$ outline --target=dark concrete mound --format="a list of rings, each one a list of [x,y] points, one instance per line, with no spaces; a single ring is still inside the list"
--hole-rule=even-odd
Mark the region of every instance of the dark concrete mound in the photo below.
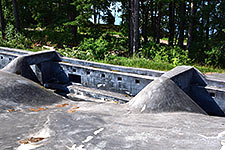
[[[163,112],[178,112],[182,111],[200,113],[205,114],[205,112],[184,92],[174,83],[171,79],[163,77],[159,77],[161,78],[155,80],[148,85],[137,95],[128,103],[129,106],[131,111],[140,112],[152,112],[156,113]]]
[[[0,72],[0,111],[7,109],[9,109],[20,105],[31,105],[33,106],[46,105],[58,102],[62,100],[62,98],[43,88],[34,82],[18,75],[1,71]]]
[[[207,114],[217,116],[225,116],[224,112],[222,110],[215,101],[210,95],[206,89],[202,88],[203,87],[207,86],[207,83],[203,74],[195,68],[190,66],[179,66],[169,71],[163,75],[161,76],[164,77],[169,78],[181,89],[197,104],[204,110]]]
[[[129,102],[130,109],[139,112],[168,112],[185,111],[190,112],[205,113],[209,115],[220,116],[225,116],[224,112],[221,109],[215,101],[210,95],[204,87],[207,85],[204,75],[199,72],[196,68],[188,66],[179,66],[169,71],[163,75],[158,79],[154,81],[147,86],[136,96]]]

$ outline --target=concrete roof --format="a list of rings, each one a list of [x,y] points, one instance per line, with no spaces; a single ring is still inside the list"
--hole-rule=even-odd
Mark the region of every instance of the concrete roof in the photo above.
[[[28,150],[32,149],[39,150],[53,150],[58,149],[62,150],[95,149],[105,149],[109,150],[120,149],[172,150],[177,149],[191,150],[212,149],[220,149],[225,142],[225,118],[185,112],[161,113],[131,113],[127,108],[127,104],[118,104],[111,102],[106,102],[74,101],[58,96],[51,92],[43,88],[31,81],[17,75],[6,73],[0,71],[0,120],[1,124],[0,133],[0,149],[5,150],[13,149],[22,150]],[[22,87],[17,89],[17,86]]]

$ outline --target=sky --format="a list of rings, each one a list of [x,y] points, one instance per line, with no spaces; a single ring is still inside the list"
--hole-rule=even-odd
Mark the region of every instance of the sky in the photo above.
[[[111,4],[110,8],[109,8],[112,12],[112,14],[115,18],[115,23],[113,24],[118,25],[120,25],[122,20],[122,18],[120,17],[122,14],[122,12],[118,10],[120,9],[121,11],[121,6],[123,5],[119,2],[118,2],[114,5]],[[93,19],[94,21],[94,16],[91,16],[93,17],[89,20],[93,22],[94,22]],[[101,20],[100,18],[100,23],[102,24],[106,24]],[[100,12],[101,16],[103,16],[103,12]]]

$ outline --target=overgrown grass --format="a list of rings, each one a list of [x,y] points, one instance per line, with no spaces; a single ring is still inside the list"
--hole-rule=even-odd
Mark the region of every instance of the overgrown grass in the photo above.
[[[165,62],[158,62],[142,58],[135,58],[137,57],[131,58],[122,57],[118,57],[113,60],[109,60],[105,59],[106,60],[100,60],[96,62],[98,62],[110,64],[117,65],[125,66],[130,67],[141,68],[157,70],[164,71],[168,71],[177,66],[175,66],[172,64]],[[190,64],[190,66],[194,66],[195,67],[203,73],[213,72],[220,73],[225,73],[225,69],[216,68],[209,66],[202,66],[194,64],[195,65]]]
[[[131,57],[133,58],[119,57],[115,57],[115,59],[111,60],[107,59],[96,61],[98,62],[110,64],[123,66],[139,68],[143,68],[156,70],[160,70],[165,71],[170,70],[175,67],[171,64],[164,62],[157,62],[143,58]]]

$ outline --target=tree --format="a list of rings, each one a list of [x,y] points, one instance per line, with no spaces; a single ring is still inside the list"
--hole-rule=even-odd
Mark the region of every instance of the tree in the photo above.
[[[18,10],[17,1],[16,0],[12,0],[13,4],[13,8],[14,12],[15,22],[16,28],[19,33],[20,30],[20,24]]]
[[[153,41],[156,41],[156,17],[157,19],[156,14],[157,10],[156,12],[157,7],[155,3],[155,6],[153,0],[151,0],[151,5],[150,3],[151,7],[150,10],[151,8],[151,27],[153,39]],[[155,16],[154,13],[154,5],[155,7]]]
[[[1,27],[2,37],[4,40],[5,36],[5,22],[3,13],[2,8],[2,1],[0,0],[0,19]]]
[[[188,30],[188,39],[187,46],[188,50],[190,48],[193,41],[194,36],[193,38],[193,32],[196,32],[194,31],[196,12],[197,8],[196,4],[197,5],[195,1],[196,0],[192,0],[192,2],[190,4],[191,8],[190,19]]]
[[[157,28],[157,39],[156,43],[159,44],[160,43],[161,33],[161,15],[162,11],[161,13],[162,9],[161,11],[162,7],[162,3],[160,0],[158,3],[158,15]]]
[[[150,1],[141,0],[141,5],[140,9],[141,7],[140,13],[141,11],[141,15],[140,19],[143,21],[141,21],[142,25],[142,35],[144,39],[144,43],[146,43],[148,40],[148,32],[147,28],[149,23],[149,12],[150,6],[149,8],[150,2]]]
[[[184,48],[184,44],[183,46],[184,40],[184,30],[185,28],[184,27],[186,18],[185,20],[186,6],[186,5],[184,1],[181,1],[179,5],[179,34],[178,45],[180,48]]]
[[[168,42],[170,46],[173,46],[174,40],[174,35],[175,33],[174,34],[175,27],[174,23],[175,24],[174,20],[175,6],[175,2],[173,1],[172,0],[169,4],[169,42]]]
[[[130,0],[129,3],[129,43],[130,55],[132,55],[137,52],[139,51],[139,46],[140,42],[139,35],[139,0]]]

